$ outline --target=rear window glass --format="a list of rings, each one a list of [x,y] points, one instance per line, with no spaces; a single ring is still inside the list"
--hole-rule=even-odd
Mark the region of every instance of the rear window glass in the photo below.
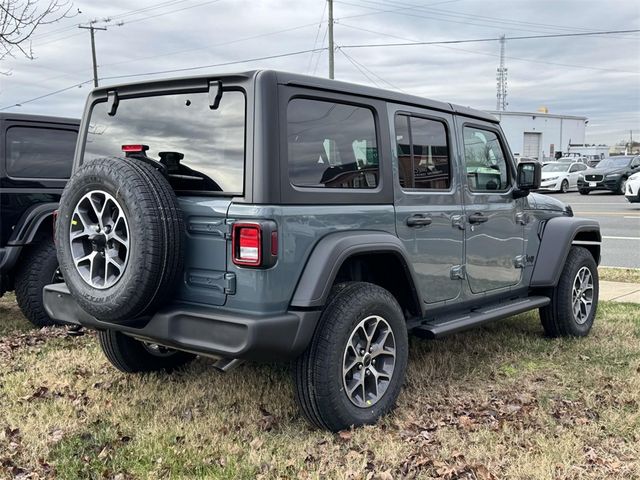
[[[288,104],[287,125],[289,176],[292,184],[301,187],[368,189],[377,187],[379,180],[379,165],[374,116],[372,111],[368,108],[332,102],[298,98],[293,100]]]
[[[77,132],[73,130],[33,127],[10,127],[6,133],[6,169],[9,176],[15,178],[65,179],[69,177],[71,172],[77,137]]]
[[[115,115],[109,117],[107,104],[103,102],[94,105],[87,134],[84,156],[84,160],[108,156],[123,156],[122,145],[148,145],[147,156],[164,164],[167,168],[171,184],[176,191],[188,191],[221,192],[231,194],[243,194],[245,151],[245,95],[239,91],[224,91],[218,109],[212,110],[209,106],[209,96],[207,92],[121,99]]]

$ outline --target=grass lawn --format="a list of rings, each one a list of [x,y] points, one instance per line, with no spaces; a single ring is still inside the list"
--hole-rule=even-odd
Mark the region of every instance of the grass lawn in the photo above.
[[[91,333],[78,338],[66,337],[63,329],[31,330],[16,308],[12,295],[0,300],[0,478],[150,478],[322,478],[567,479],[640,478],[640,305],[601,303],[593,333],[587,338],[551,340],[543,337],[537,314],[525,314],[438,341],[411,340],[409,375],[396,411],[375,426],[333,434],[312,429],[303,421],[293,401],[288,369],[283,365],[247,364],[226,375],[212,369],[211,360],[200,359],[181,372],[132,377],[118,372],[106,362]]]
[[[640,283],[640,269],[636,268],[625,268],[603,267],[599,267],[598,270],[600,280],[632,283]]]

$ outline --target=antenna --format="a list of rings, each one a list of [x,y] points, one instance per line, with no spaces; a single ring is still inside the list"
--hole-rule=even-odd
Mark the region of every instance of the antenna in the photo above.
[[[500,60],[499,66],[497,69],[496,77],[497,85],[497,100],[496,111],[505,111],[508,104],[507,99],[507,80],[508,70],[505,66],[505,60],[506,38],[504,34],[500,38]]]

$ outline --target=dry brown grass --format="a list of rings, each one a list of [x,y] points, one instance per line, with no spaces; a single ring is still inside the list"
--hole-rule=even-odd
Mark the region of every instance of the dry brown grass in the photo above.
[[[640,269],[636,268],[624,268],[604,267],[600,267],[598,270],[600,280],[611,281],[623,282],[630,283],[640,283]]]
[[[550,340],[543,337],[536,314],[523,315],[439,341],[412,340],[408,379],[395,412],[377,425],[335,435],[309,428],[294,405],[286,365],[246,365],[228,375],[217,373],[204,358],[183,371],[169,375],[128,376],[115,371],[104,359],[92,335],[76,338],[65,337],[62,330],[29,330],[8,298],[0,302],[4,336],[0,340],[0,478],[29,474],[36,478],[307,478],[447,478],[451,479],[640,478],[640,307],[631,305],[603,303],[592,336],[579,340]]]

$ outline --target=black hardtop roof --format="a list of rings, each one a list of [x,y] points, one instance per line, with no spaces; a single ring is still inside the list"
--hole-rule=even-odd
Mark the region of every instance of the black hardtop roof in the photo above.
[[[72,125],[80,125],[80,119],[69,118],[65,117],[59,117],[19,113],[12,113],[8,112],[6,113],[0,113],[0,120],[6,120],[30,122],[53,123]]]
[[[486,112],[450,103],[433,100],[418,96],[336,80],[281,71],[267,70],[252,70],[244,72],[205,75],[151,80],[100,87],[93,92],[98,95],[105,95],[108,91],[124,87],[141,87],[145,85],[153,85],[157,87],[168,86],[185,80],[196,80],[219,79],[224,83],[225,78],[230,80],[255,79],[262,74],[275,76],[279,84],[295,85],[379,99],[392,102],[418,106],[450,113],[455,113],[491,122],[498,123],[498,118]]]

